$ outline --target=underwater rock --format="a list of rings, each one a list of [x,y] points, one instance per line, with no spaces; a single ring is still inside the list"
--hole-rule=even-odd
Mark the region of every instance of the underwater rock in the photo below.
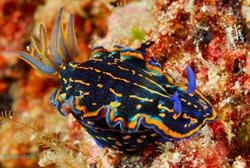
[[[239,139],[239,143],[241,144],[243,150],[249,152],[250,152],[250,115],[247,116],[243,118],[245,119],[241,119],[243,120],[239,123],[239,125],[237,129],[237,134]]]

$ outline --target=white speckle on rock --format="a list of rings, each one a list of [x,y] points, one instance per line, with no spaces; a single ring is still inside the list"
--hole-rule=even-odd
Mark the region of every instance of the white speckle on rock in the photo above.
[[[181,154],[178,152],[174,152],[172,156],[172,162],[174,163],[178,163],[179,162],[181,157],[180,158]]]
[[[240,89],[240,85],[239,81],[236,81],[233,87],[234,89],[238,89],[239,90]]]
[[[231,97],[226,97],[228,98],[223,99],[219,105],[220,107],[221,108],[230,103],[231,101]]]
[[[244,159],[241,158],[241,156],[237,156],[235,159],[235,161],[233,163],[232,168],[246,168],[247,166],[247,165]]]

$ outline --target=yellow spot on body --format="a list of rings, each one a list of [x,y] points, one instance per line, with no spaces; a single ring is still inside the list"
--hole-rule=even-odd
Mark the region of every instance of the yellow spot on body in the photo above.
[[[97,103],[92,103],[93,106],[97,105],[95,104]]]
[[[205,111],[208,107],[209,106],[203,106],[203,107]]]
[[[201,102],[205,105],[207,103],[201,99],[198,100]]]
[[[147,70],[143,70],[144,72],[151,76],[152,76],[156,75],[151,72],[148,72]]]
[[[61,69],[66,70],[66,66],[62,66],[64,67]]]
[[[193,93],[189,93],[189,97],[190,95],[191,97],[195,95]]]
[[[104,86],[101,84],[97,84],[98,89],[99,88],[102,88]]]
[[[79,66],[75,66],[76,69],[80,69],[89,70],[94,70],[94,68],[92,67],[85,67]]]
[[[131,138],[131,136],[130,135],[126,135],[122,137],[124,140],[127,140]]]
[[[163,118],[167,115],[165,113],[164,113],[157,114],[161,117]]]
[[[116,140],[116,138],[111,137],[107,137],[108,140]]]
[[[136,107],[137,109],[141,109],[142,105],[140,104],[139,103]]]
[[[104,141],[105,141],[107,140],[103,137],[100,138]]]
[[[151,136],[154,137],[158,135],[156,133],[152,133]]]
[[[101,138],[98,136],[96,136],[94,137],[100,140]]]
[[[191,124],[195,124],[199,122],[198,121],[196,118],[193,118],[189,116],[185,113],[183,114],[183,118],[188,119],[190,119],[190,123],[187,125],[190,126]]]
[[[90,86],[90,83],[83,82],[82,80],[73,80],[71,77],[69,80],[70,82],[79,83],[83,85]]]
[[[112,145],[112,148],[117,149],[118,149],[118,147],[114,145]]]
[[[64,83],[67,83],[67,80],[64,78],[62,78]]]
[[[198,108],[198,106],[194,104],[194,108]]]
[[[102,70],[95,69],[94,68],[95,72],[100,73],[101,71]]]
[[[82,84],[88,86],[90,86],[90,83],[83,82],[82,80],[75,80],[74,82]]]
[[[118,63],[114,62],[114,63],[111,62],[106,63],[109,65],[116,65]]]
[[[166,92],[166,90],[160,85],[154,81],[146,77],[141,74],[137,74],[141,77],[142,77],[151,83],[152,83],[158,87],[163,91]]]
[[[186,102],[186,100],[184,99],[180,99],[181,101]]]
[[[148,136],[144,135],[139,136],[143,139],[147,139],[145,138]]]
[[[87,95],[90,95],[90,92],[86,92],[82,94],[78,97],[81,98],[82,98]]]
[[[138,138],[139,139],[136,139],[138,143],[143,143],[144,141],[143,140]]]
[[[134,85],[146,90],[150,92],[151,93],[153,93],[166,98],[170,98],[169,97],[168,95],[165,95],[156,91],[155,91],[144,86],[140,85],[136,83],[134,83]]]
[[[115,145],[119,146],[123,146],[122,145],[119,141],[115,141]]]
[[[190,105],[193,103],[189,102],[186,104]]]
[[[118,107],[122,104],[119,102],[111,102],[110,105],[112,107]]]
[[[69,63],[70,67],[75,68],[77,67],[77,64],[75,65],[71,63]]]
[[[92,58],[91,60],[99,62],[102,62],[104,60],[96,58]]]
[[[129,95],[130,98],[133,98],[138,99],[143,101],[152,102],[153,102],[153,99],[151,99],[139,97],[135,95]]]
[[[122,67],[118,65],[117,67],[122,70],[129,71],[131,71],[129,69]]]
[[[70,86],[67,86],[66,88],[67,92],[70,88],[72,88],[71,84]]]
[[[115,92],[115,90],[111,88],[109,88],[109,91],[118,97],[122,97],[122,94]]]
[[[131,70],[133,75],[136,73],[134,70]]]
[[[171,117],[176,120],[181,114],[181,112],[179,114],[175,114]]]
[[[103,74],[104,74],[111,77],[111,78],[122,81],[126,83],[130,83],[127,79],[116,77],[111,74],[112,73],[107,72],[103,72]]]
[[[160,104],[159,103],[157,107],[160,109],[162,109],[172,113],[173,111],[173,109],[169,109],[168,107],[164,106],[163,106]]]
[[[94,124],[94,122],[90,121],[86,122],[89,124]]]

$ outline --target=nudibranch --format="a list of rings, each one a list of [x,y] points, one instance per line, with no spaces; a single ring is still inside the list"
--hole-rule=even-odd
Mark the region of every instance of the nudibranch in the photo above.
[[[160,64],[152,57],[146,60],[146,49],[153,45],[154,41],[147,41],[141,44],[140,48],[134,49],[128,48],[117,45],[110,51],[101,46],[93,48],[91,58],[83,63],[74,62],[73,59],[78,53],[76,36],[74,30],[73,17],[71,16],[65,25],[62,21],[62,9],[60,9],[52,32],[51,45],[48,44],[43,26],[40,27],[40,41],[32,38],[29,52],[19,52],[20,57],[39,71],[44,74],[51,75],[56,74],[60,80],[60,88],[55,90],[51,96],[51,102],[62,115],[72,114],[95,140],[98,145],[128,152],[139,150],[149,144],[159,145],[169,141],[174,141],[186,139],[197,134],[200,129],[208,122],[216,119],[217,114],[211,104],[205,97],[196,87],[195,75],[189,66],[186,67],[188,82],[182,85],[178,83],[170,75],[163,72]]]

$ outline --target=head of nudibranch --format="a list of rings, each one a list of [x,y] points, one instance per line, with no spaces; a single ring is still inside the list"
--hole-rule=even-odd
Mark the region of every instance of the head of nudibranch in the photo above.
[[[176,136],[175,140],[179,140],[183,139],[188,138],[194,135],[208,122],[215,120],[217,117],[217,113],[210,102],[206,98],[199,90],[196,85],[196,81],[194,73],[191,68],[187,64],[186,69],[188,81],[186,85],[182,85],[178,83],[172,82],[173,83],[165,86],[165,87],[170,96],[169,99],[172,104],[166,104],[166,102],[160,102],[160,106],[164,107],[165,106],[171,107],[171,112],[174,112],[173,119],[180,124],[175,124],[175,131],[181,134]],[[180,122],[184,119],[189,121],[187,122]]]

